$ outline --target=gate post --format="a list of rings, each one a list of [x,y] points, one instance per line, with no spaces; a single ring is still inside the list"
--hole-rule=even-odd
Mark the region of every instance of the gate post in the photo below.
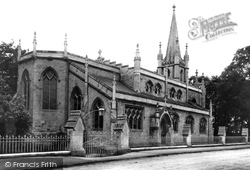
[[[245,137],[246,144],[248,144],[248,135],[249,137],[248,132],[248,128],[242,128],[242,136],[246,136]]]
[[[219,134],[221,141],[221,142],[224,146],[226,143],[226,127],[224,126],[219,126],[218,136]]]
[[[69,148],[71,152],[71,155],[76,156],[85,156],[86,153],[84,148],[83,147],[83,130],[85,129],[84,126],[83,121],[81,115],[81,111],[77,111],[79,112],[71,112],[71,113],[68,120],[67,121],[65,127],[67,130],[67,134],[71,135],[70,136],[70,144]]]
[[[117,119],[117,123],[114,124],[114,128],[113,129],[116,133],[117,150],[117,153],[115,154],[124,154],[130,152],[131,150],[129,146],[129,129],[128,124],[126,119],[125,118],[127,117],[118,117]]]
[[[191,136],[191,128],[190,124],[185,124],[183,127],[183,136],[186,137],[186,144],[188,147],[192,147]]]

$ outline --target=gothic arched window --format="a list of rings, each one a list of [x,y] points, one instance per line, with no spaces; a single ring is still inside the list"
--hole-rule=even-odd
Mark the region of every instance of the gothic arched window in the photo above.
[[[141,130],[142,128],[142,116],[143,108],[136,107],[130,106],[126,106],[125,111],[126,116],[127,114],[127,121],[130,129],[134,129]]]
[[[203,134],[201,133],[205,134],[206,133],[206,129],[207,121],[205,118],[202,118],[200,121],[200,133]]]
[[[146,87],[146,92],[148,92],[152,93],[153,89],[153,85],[152,81],[148,80],[150,81],[147,81],[146,85],[145,89]]]
[[[29,102],[30,90],[29,86],[30,88],[30,83],[29,74],[27,70],[25,69],[22,75],[22,81],[21,83],[22,91],[21,93],[24,98],[25,102],[25,108],[28,109],[29,109]]]
[[[154,91],[155,89],[155,94],[158,94],[159,95],[161,91],[162,88],[160,84],[158,82],[155,86]]]
[[[184,78],[183,71],[184,70],[181,70],[180,73],[180,81],[183,81],[183,76]]]
[[[173,98],[175,97],[175,93],[176,93],[175,89],[172,87],[170,91],[170,97]]]
[[[182,95],[182,91],[180,90],[178,90],[177,95],[177,99],[181,99]]]
[[[194,131],[194,118],[192,116],[188,116],[186,119],[186,123],[185,121],[186,124],[190,124],[191,129],[191,133],[195,132]]]
[[[170,72],[169,68],[167,73],[168,75],[168,77],[170,77],[171,72]]]
[[[49,68],[44,72],[42,76],[43,84],[43,107],[42,107],[43,109],[56,110],[57,106],[57,75],[55,71],[51,68]]]
[[[174,132],[178,132],[178,130],[179,118],[178,114],[175,113],[172,115],[173,127]]]
[[[92,106],[92,110],[94,113],[94,128],[97,129],[103,129],[103,115],[100,115],[99,112],[99,108],[104,108],[104,106],[103,102],[100,98],[96,98],[93,103]]]
[[[70,100],[71,106],[71,110],[81,110],[81,108],[82,96],[81,91],[76,85],[72,91]]]

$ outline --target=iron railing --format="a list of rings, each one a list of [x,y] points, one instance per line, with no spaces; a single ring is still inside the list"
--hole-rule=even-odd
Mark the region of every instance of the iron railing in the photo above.
[[[69,137],[67,136],[0,136],[0,154],[15,153],[37,152],[55,151],[59,151],[68,150],[69,146]]]

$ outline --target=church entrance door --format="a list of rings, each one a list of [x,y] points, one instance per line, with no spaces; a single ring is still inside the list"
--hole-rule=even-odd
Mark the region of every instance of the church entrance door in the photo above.
[[[171,124],[171,120],[168,114],[166,113],[165,113],[161,116],[160,123],[160,129],[161,139],[161,143],[162,145],[166,145],[170,144],[171,138],[170,132]]]

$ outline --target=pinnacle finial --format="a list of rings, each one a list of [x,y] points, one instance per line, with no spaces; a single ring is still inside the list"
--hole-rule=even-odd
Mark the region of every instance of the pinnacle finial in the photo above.
[[[175,11],[176,6],[174,4],[173,7],[173,11]]]
[[[139,44],[137,42],[137,47],[136,45],[137,49],[139,48]]]
[[[188,44],[186,42],[186,50],[188,48]]]
[[[36,32],[34,32],[34,36],[33,43],[36,44]]]
[[[159,47],[161,48],[162,44],[161,46],[161,42],[160,41]]]
[[[19,39],[19,45],[21,48],[21,39]]]
[[[86,55],[86,60],[88,60],[88,55]]]
[[[68,46],[66,45],[68,45],[67,42],[67,33],[65,33],[65,38],[64,45]]]
[[[195,71],[196,74],[196,78],[198,75],[198,70],[196,68],[196,73]]]

